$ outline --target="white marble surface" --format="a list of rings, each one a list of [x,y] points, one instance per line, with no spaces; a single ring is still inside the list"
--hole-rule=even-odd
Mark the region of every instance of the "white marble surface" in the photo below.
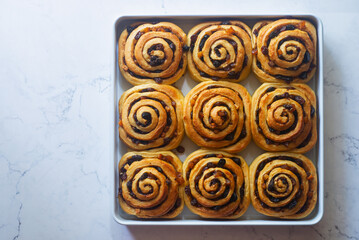
[[[358,72],[359,64],[356,57],[359,51],[359,2],[355,0],[327,1],[254,1],[195,1],[191,0],[175,1],[164,0],[100,1],[62,1],[28,0],[11,1],[1,0],[0,5],[0,224],[0,239],[167,239],[169,233],[173,239],[249,239],[359,239],[359,175],[359,95]],[[114,20],[121,15],[144,14],[246,14],[269,14],[312,13],[320,17],[324,25],[325,91],[325,211],[323,219],[319,224],[309,227],[127,227],[114,223],[111,213],[111,165],[109,147],[112,135],[110,131],[112,104],[112,33]]]

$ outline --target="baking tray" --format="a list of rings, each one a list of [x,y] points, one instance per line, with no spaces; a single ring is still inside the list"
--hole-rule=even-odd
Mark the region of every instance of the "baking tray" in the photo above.
[[[113,181],[113,191],[112,198],[114,219],[119,223],[125,225],[236,225],[312,225],[318,223],[323,216],[324,198],[323,194],[324,190],[323,186],[324,182],[323,175],[324,171],[323,154],[324,147],[323,132],[323,56],[323,27],[320,19],[313,15],[296,15],[230,15],[212,16],[204,15],[196,16],[192,15],[170,16],[123,16],[117,19],[114,24],[113,77],[113,113],[112,120],[110,124],[113,135],[111,148]],[[318,179],[318,201],[316,206],[312,213],[304,219],[298,220],[283,220],[266,216],[256,212],[251,205],[243,216],[235,220],[212,220],[204,219],[190,212],[186,206],[181,214],[174,219],[168,220],[143,220],[127,214],[121,209],[117,198],[119,183],[118,163],[122,155],[129,150],[126,145],[121,142],[119,138],[118,127],[118,101],[124,91],[127,90],[133,86],[123,78],[119,70],[117,58],[118,48],[117,44],[121,32],[129,25],[135,22],[143,22],[166,21],[173,22],[183,29],[187,33],[194,25],[207,21],[230,19],[244,21],[251,29],[255,23],[260,20],[273,20],[286,17],[290,17],[308,20],[313,23],[317,30],[318,42],[317,50],[318,62],[316,74],[313,79],[307,83],[315,92],[317,96],[318,109],[318,141],[315,147],[305,155],[310,158],[317,167]],[[246,161],[249,166],[255,158],[264,152],[258,147],[252,141],[246,149],[239,153]],[[173,85],[181,90],[184,96],[197,84],[189,75],[188,70],[184,76]],[[185,154],[177,154],[183,163],[188,155],[199,148],[185,136],[181,144],[185,149]],[[255,77],[252,72],[248,78],[240,83],[247,88],[251,95],[261,84]]]

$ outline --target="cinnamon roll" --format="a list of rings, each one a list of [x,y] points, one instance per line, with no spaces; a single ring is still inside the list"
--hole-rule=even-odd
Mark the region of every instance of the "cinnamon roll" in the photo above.
[[[184,204],[183,199],[183,185],[184,181],[182,175],[182,164],[175,154],[168,151],[150,152],[128,152],[122,157],[119,163],[119,178],[120,184],[118,198],[122,209],[127,213],[142,218],[173,218],[180,214],[183,209]]]
[[[190,47],[190,51],[188,53],[188,66],[191,76],[197,81],[220,80],[224,80],[233,82],[237,82],[241,81],[247,77],[250,71],[252,60],[251,47],[251,32],[249,27],[241,21],[225,21],[223,22],[209,22],[200,24],[192,28],[188,34],[187,43]]]
[[[290,84],[292,85],[277,83],[264,83],[255,92],[252,97],[251,125],[252,135],[255,142],[258,146],[267,151],[289,151],[299,153],[304,153],[310,150],[316,144],[317,136],[317,128],[316,97],[314,92],[306,84]]]
[[[192,89],[185,97],[184,110],[184,121],[186,133],[191,140],[201,147],[212,148],[221,148],[226,151],[231,152],[238,152],[245,148],[251,140],[250,123],[250,119],[251,97],[247,90],[239,84],[221,81],[217,82],[211,81],[207,81],[199,84]]]
[[[279,153],[266,153],[261,155],[254,160],[250,166],[250,194],[252,203],[255,209],[259,212],[266,215],[280,218],[295,219],[303,218],[310,214],[316,205],[317,197],[317,178],[316,169],[312,162],[308,158],[303,155],[294,153],[283,152]]]
[[[211,218],[232,219],[239,218],[247,209],[250,203],[249,190],[249,184],[248,167],[245,161],[239,156],[233,155],[223,151],[197,150],[188,156],[183,165],[183,175],[185,179],[184,198],[187,207],[194,213],[204,218]]]
[[[183,137],[184,132],[182,119],[183,99],[182,93],[174,87],[168,85],[150,84],[144,84],[132,88],[123,93],[119,102],[119,134],[122,141],[129,147],[136,150],[146,150],[155,148],[159,150],[170,150],[176,148],[180,143]]]
[[[283,82],[287,83],[296,82],[307,82],[314,76],[316,69],[316,53],[317,37],[315,27],[308,21],[293,19],[281,19],[276,21],[261,21],[254,25],[252,30],[253,60],[252,68],[255,75],[262,82]]]
[[[153,24],[148,23],[142,24],[135,24],[127,27],[122,33],[119,39],[118,46],[118,59],[120,71],[127,81],[134,85],[150,83],[156,83],[171,84],[175,82],[184,74],[187,62],[186,53],[189,48],[185,45],[186,35],[183,30],[173,23],[164,22]]]

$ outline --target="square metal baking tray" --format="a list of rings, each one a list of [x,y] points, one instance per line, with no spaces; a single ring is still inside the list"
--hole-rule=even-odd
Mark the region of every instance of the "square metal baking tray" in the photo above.
[[[199,16],[188,15],[176,16],[166,16],[122,16],[115,21],[114,28],[113,68],[114,72],[113,77],[113,113],[112,120],[110,124],[113,135],[111,148],[113,180],[113,193],[112,198],[114,219],[119,223],[125,225],[235,225],[312,225],[318,223],[321,219],[323,215],[324,201],[324,178],[323,180],[324,167],[323,158],[324,160],[323,119],[323,30],[321,21],[318,17],[311,15],[290,15],[290,17],[308,20],[313,23],[317,30],[318,42],[317,50],[318,62],[316,74],[313,79],[307,83],[315,92],[317,96],[318,108],[318,141],[315,147],[305,155],[310,158],[317,167],[318,179],[318,200],[317,205],[311,214],[306,218],[299,220],[283,220],[266,216],[256,212],[251,205],[243,216],[235,220],[212,220],[204,219],[192,213],[185,207],[182,213],[174,219],[168,220],[143,220],[127,214],[122,210],[117,199],[119,180],[118,167],[118,163],[122,155],[126,153],[129,149],[119,140],[118,125],[118,101],[124,91],[132,87],[122,76],[119,70],[117,58],[118,48],[118,40],[121,33],[127,26],[135,22],[169,21],[175,23],[187,33],[194,26],[202,22],[217,20],[233,19],[242,21],[252,28],[257,21],[268,19],[273,20],[288,17],[288,15],[241,15],[207,16],[203,15]],[[252,161],[264,151],[257,147],[252,140],[248,147],[243,151],[239,153],[246,161],[250,165]],[[173,85],[179,88],[185,96],[190,89],[197,84],[187,73]],[[248,78],[240,83],[252,94],[261,84],[255,77],[252,72]],[[185,149],[185,153],[177,155],[183,161],[192,152],[199,148],[185,136],[181,144]]]

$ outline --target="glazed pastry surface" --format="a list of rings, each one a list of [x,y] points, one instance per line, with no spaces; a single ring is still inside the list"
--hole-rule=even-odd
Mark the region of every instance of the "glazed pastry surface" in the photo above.
[[[120,186],[118,198],[122,209],[127,213],[142,218],[173,218],[182,212],[184,204],[183,197],[183,192],[182,163],[174,153],[167,151],[161,151],[153,152],[150,151],[146,152],[128,152],[122,157],[119,163],[119,174]]]
[[[192,89],[185,97],[184,110],[184,117],[185,129],[188,137],[199,146],[209,148],[221,149],[232,153],[241,151],[248,145],[251,139],[250,122],[251,97],[247,90],[239,84],[222,81],[207,81],[199,84]]]
[[[145,84],[149,83],[170,84],[174,83],[184,74],[187,63],[187,46],[185,46],[186,36],[182,29],[172,23],[164,22],[153,24],[148,23],[140,24],[135,24],[126,28],[122,33],[119,39],[118,46],[118,55],[119,69],[127,81],[134,85]]]
[[[182,118],[183,100],[183,94],[176,88],[168,85],[152,84],[144,84],[132,88],[123,93],[119,102],[119,134],[122,141],[129,147],[135,150],[146,150],[150,149],[165,150],[170,150],[176,148],[180,143],[184,135],[184,131]]]
[[[188,68],[191,75],[194,80],[199,81],[220,80],[224,81],[237,82],[241,81],[247,77],[250,71],[252,62],[251,45],[251,32],[249,27],[241,21],[225,21],[223,22],[208,22],[197,25],[189,31],[187,39],[187,45],[191,47],[188,53]]]
[[[194,213],[204,218],[236,219],[245,213],[250,203],[249,190],[249,185],[248,166],[242,157],[222,151],[202,150],[197,150],[188,156],[183,165],[183,175],[185,179],[184,199],[187,207]]]
[[[262,82],[303,83],[308,81],[315,75],[317,58],[316,54],[317,42],[316,28],[310,22],[302,20],[290,19],[282,19],[275,21],[261,21],[255,24],[252,30],[253,60],[252,69],[257,78]]]
[[[294,153],[282,152],[280,153],[266,153],[261,155],[254,160],[250,166],[250,192],[252,204],[257,211],[263,214],[274,217],[290,219],[298,219],[303,218],[310,214],[316,205],[317,199],[317,176],[316,169],[311,160],[303,155]]]
[[[289,151],[299,153],[304,153],[310,150],[316,144],[317,138],[317,124],[316,101],[315,93],[305,84],[296,84],[266,83],[260,86],[255,92],[252,97],[251,128],[253,139],[258,146],[267,151]]]

